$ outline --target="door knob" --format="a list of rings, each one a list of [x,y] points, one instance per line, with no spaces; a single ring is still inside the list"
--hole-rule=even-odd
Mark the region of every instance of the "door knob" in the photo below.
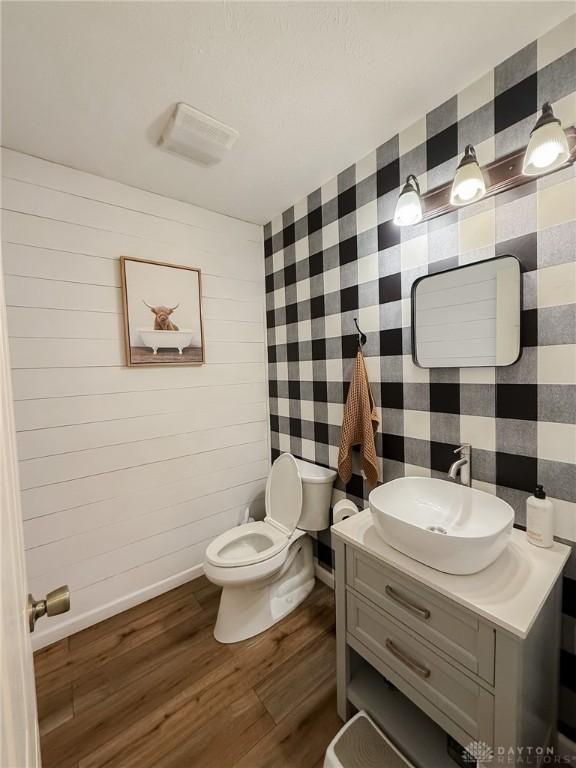
[[[28,594],[27,607],[30,633],[34,631],[36,621],[45,614],[52,616],[64,613],[70,610],[70,591],[66,584],[47,593],[46,598],[42,600],[35,600],[31,594]]]

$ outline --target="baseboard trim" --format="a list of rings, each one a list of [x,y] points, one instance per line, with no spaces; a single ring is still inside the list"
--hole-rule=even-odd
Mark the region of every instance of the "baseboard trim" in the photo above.
[[[34,651],[38,650],[100,622],[177,587],[202,575],[204,565],[200,564],[147,587],[124,596],[92,611],[71,617],[54,627],[47,626],[43,629],[34,633],[32,637],[32,647]],[[334,590],[334,575],[315,562],[315,577],[330,588]]]
[[[46,627],[32,635],[32,647],[34,651],[38,650],[100,622],[179,586],[198,577],[203,574],[203,565],[202,563],[191,568],[137,591],[127,594],[92,611],[86,612],[77,616],[73,616],[52,628],[47,623]],[[71,599],[73,605],[74,596],[72,592]]]
[[[317,562],[316,561],[314,565],[315,571],[315,575],[317,579],[327,585],[329,588],[334,589],[334,575],[321,566]]]

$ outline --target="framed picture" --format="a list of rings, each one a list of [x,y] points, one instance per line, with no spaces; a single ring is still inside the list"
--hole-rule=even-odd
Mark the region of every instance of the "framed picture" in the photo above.
[[[201,274],[200,269],[128,257],[120,257],[124,318],[126,362],[128,366],[183,365],[200,365],[205,361],[201,303]]]

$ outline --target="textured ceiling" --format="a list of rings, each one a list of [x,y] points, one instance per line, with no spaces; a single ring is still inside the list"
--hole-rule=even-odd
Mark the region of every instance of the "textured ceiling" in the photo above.
[[[2,2],[2,142],[5,146],[253,222],[263,223],[312,190],[570,14],[573,3],[477,2],[226,3],[212,2]],[[155,144],[172,106],[182,100],[238,129],[241,137],[222,164],[206,170],[159,149]]]

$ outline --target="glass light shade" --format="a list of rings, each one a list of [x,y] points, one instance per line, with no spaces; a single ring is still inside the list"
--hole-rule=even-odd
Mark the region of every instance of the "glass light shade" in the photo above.
[[[482,171],[476,160],[473,148],[467,148],[463,159],[457,169],[453,182],[450,197],[450,204],[457,206],[466,205],[475,202],[484,196],[486,192],[486,187]]]
[[[552,121],[535,128],[532,133],[525,153],[523,167],[523,174],[529,176],[536,176],[553,170],[561,166],[569,159],[570,153],[566,135],[558,121]]]
[[[420,197],[415,187],[407,183],[401,193],[398,199],[393,220],[395,225],[402,226],[406,226],[416,224],[422,220],[422,209]]]

